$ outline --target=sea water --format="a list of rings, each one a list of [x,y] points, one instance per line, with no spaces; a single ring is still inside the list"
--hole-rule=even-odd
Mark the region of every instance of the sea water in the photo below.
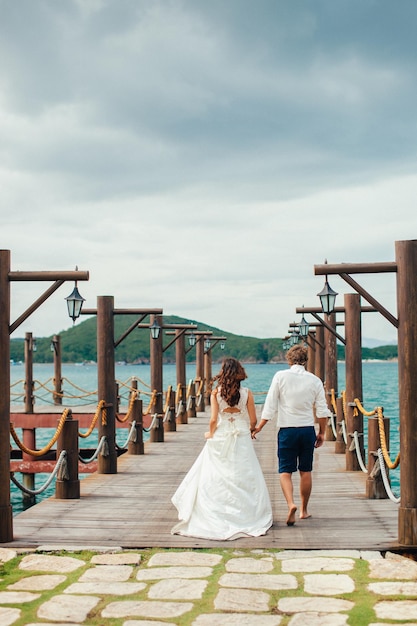
[[[393,461],[399,452],[399,421],[398,370],[397,363],[389,361],[362,362],[363,394],[363,406],[369,412],[377,406],[383,406],[385,416],[390,418],[390,456]],[[62,406],[55,406],[58,413],[69,407],[97,404],[97,366],[93,363],[85,364],[62,364],[63,389],[64,397]],[[137,379],[145,409],[150,399],[150,366],[144,364],[136,365],[116,364],[116,379],[119,385],[120,405],[122,411],[126,409],[129,399],[129,390],[133,379]],[[244,384],[253,390],[256,404],[263,404],[270,383],[275,372],[289,367],[284,363],[277,364],[244,364],[248,377]],[[52,364],[38,364],[33,365],[35,412],[45,405],[54,405],[52,396],[54,369]],[[24,388],[25,366],[21,364],[11,366],[11,402],[13,407],[22,407],[24,400]],[[171,384],[176,390],[176,364],[164,364],[163,369],[163,387],[165,392]],[[22,511],[24,507],[21,491],[11,482],[11,499],[14,516]],[[54,429],[40,429],[37,433],[37,445],[40,449],[49,441],[54,433]],[[338,395],[345,389],[345,362],[338,362]],[[399,468],[390,471],[391,486],[395,494],[399,494]],[[42,494],[36,496],[36,502],[53,495],[55,491],[55,480]],[[193,380],[196,376],[195,363],[191,363],[186,366],[187,381]],[[39,489],[47,480],[48,474],[36,474],[35,479],[35,489]],[[116,438],[119,445],[124,445],[128,431],[121,428]],[[80,439],[80,446],[91,448],[97,446],[97,436],[95,441],[88,439]],[[213,376],[218,373],[221,364],[213,363]],[[364,416],[365,446],[367,442],[367,418]],[[21,474],[17,473],[15,477],[21,483]],[[21,430],[17,429],[17,434],[21,439]]]

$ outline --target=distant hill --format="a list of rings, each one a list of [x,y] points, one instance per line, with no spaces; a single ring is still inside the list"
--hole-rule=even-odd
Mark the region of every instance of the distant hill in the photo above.
[[[225,349],[221,351],[220,344],[215,345],[212,350],[213,361],[221,361],[224,356],[233,356],[244,362],[263,363],[285,360],[285,354],[282,347],[282,339],[275,338],[265,339],[236,335],[203,323],[177,316],[163,316],[164,322],[168,324],[182,324],[187,323],[196,324],[199,330],[212,331],[214,336],[226,336]],[[62,362],[80,362],[97,360],[97,330],[96,317],[91,317],[60,334]],[[150,355],[150,333],[145,329],[135,329],[118,346],[115,353],[116,360],[128,363],[145,363],[149,361]],[[34,362],[53,362],[53,355],[50,348],[52,336],[45,338],[36,338],[36,351],[34,355]],[[137,319],[136,315],[120,315],[114,317],[114,335],[116,341]],[[11,358],[16,362],[24,359],[24,339],[11,339]],[[175,344],[164,352],[164,362],[175,362]],[[191,349],[186,355],[187,361],[195,361],[195,349]],[[167,336],[163,344],[167,345],[172,340],[172,336]]]
[[[224,356],[232,356],[244,362],[260,363],[277,362],[285,362],[285,352],[282,347],[283,340],[279,338],[271,338],[263,339],[233,334],[197,321],[177,316],[164,316],[164,322],[168,324],[180,324],[189,323],[196,324],[199,330],[205,330],[212,331],[214,336],[226,336],[225,350],[221,350],[219,344],[212,348],[213,361],[221,361]],[[73,363],[97,360],[97,330],[96,317],[94,316],[61,333],[60,334],[62,357],[62,362]],[[117,346],[115,354],[116,361],[124,361],[128,363],[148,363],[150,356],[150,335],[146,329],[136,329]],[[387,345],[374,348],[363,347],[362,352],[363,359],[381,359],[386,360],[396,358],[398,354],[396,345]],[[34,355],[34,362],[48,363],[53,361],[53,354],[50,349],[52,336],[43,338],[36,338],[36,351]],[[115,334],[115,341],[138,319],[135,315],[121,315],[114,318]],[[11,359],[18,361],[24,361],[24,339],[11,339]],[[175,362],[175,344],[164,352],[164,362]],[[195,349],[191,349],[186,355],[187,361],[195,361]],[[338,360],[344,360],[344,347],[338,344]],[[173,336],[167,336],[163,344],[167,346]]]

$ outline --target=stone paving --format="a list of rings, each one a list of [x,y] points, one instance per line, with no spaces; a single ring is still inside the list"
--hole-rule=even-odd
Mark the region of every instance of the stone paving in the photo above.
[[[32,551],[19,551],[0,547],[0,626],[33,626],[37,624],[63,626],[89,625],[94,626],[257,626],[322,626],[404,624],[417,626],[417,562],[392,553],[353,551],[240,550],[236,548],[204,550],[145,549],[132,551],[110,550],[94,546],[89,550],[74,547],[42,546]]]

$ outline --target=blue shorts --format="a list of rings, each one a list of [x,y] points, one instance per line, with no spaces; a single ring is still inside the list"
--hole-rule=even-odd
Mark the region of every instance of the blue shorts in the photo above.
[[[312,472],[314,448],[316,440],[316,434],[314,426],[307,426],[305,427],[293,427],[281,428],[278,433],[278,447],[279,473],[292,473],[298,470],[305,472]]]

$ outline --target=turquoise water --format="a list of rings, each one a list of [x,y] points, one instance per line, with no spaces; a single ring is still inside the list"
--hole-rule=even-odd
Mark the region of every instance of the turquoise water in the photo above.
[[[390,456],[394,460],[399,451],[398,371],[397,362],[363,362],[363,406],[368,412],[377,406],[383,406],[385,416],[390,418]],[[62,365],[63,388],[65,396],[72,396],[63,400],[62,410],[69,406],[97,403],[97,394],[86,396],[86,392],[97,391],[97,368],[95,364],[79,365]],[[138,388],[143,392],[142,397],[145,407],[149,398],[150,370],[149,365],[116,365],[116,372],[122,408],[128,404],[128,389],[133,378],[138,378]],[[244,364],[249,379],[244,383],[254,391],[256,403],[262,404],[274,373],[278,370],[287,368],[287,364]],[[35,408],[53,403],[52,397],[53,385],[52,380],[54,373],[52,364],[34,364],[33,373],[35,394]],[[11,401],[14,405],[23,403],[23,386],[25,374],[24,365],[13,365],[11,369]],[[163,387],[165,391],[171,384],[176,389],[176,364],[166,364],[163,370]],[[22,495],[19,489],[11,482],[11,498],[14,515],[23,510]],[[39,448],[49,441],[54,431],[49,429],[38,431],[37,444]],[[338,366],[338,393],[345,389],[345,372],[344,363],[340,362]],[[399,489],[399,468],[390,472],[392,488],[397,495]],[[92,448],[98,444],[97,438],[92,435],[88,440],[80,439],[80,446]],[[46,491],[36,497],[37,502],[54,494],[55,489],[54,480]],[[195,378],[195,364],[187,364],[187,381]],[[35,488],[41,487],[49,476],[45,474],[37,474]],[[124,428],[117,437],[117,441],[120,446],[126,441],[127,432]],[[219,371],[220,364],[213,364],[213,376]],[[16,474],[17,481],[21,482],[21,474]],[[366,445],[366,417],[364,420]]]

